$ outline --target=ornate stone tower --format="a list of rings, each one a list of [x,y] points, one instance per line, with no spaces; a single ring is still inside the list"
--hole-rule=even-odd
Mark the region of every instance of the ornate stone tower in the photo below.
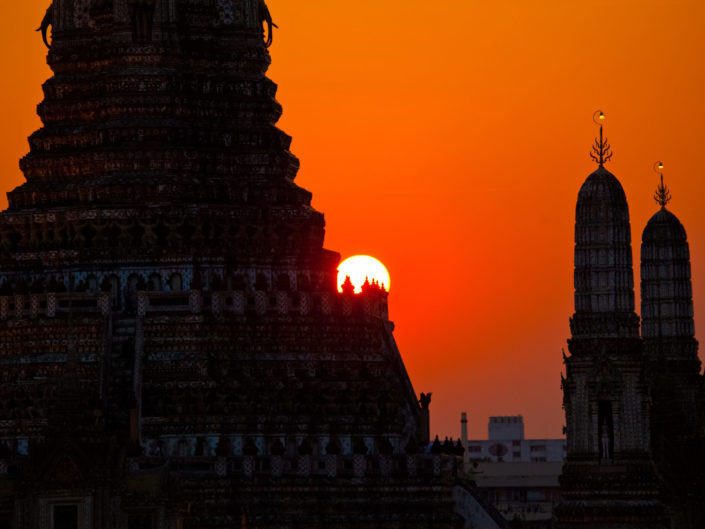
[[[647,365],[652,404],[651,415],[652,452],[663,482],[663,497],[671,515],[673,528],[693,529],[705,526],[705,444],[703,435],[705,394],[698,355],[698,344],[694,337],[693,309],[689,249],[685,230],[677,217],[666,208],[671,197],[662,176],[655,197],[661,208],[649,221],[642,235],[641,261],[642,334]]]
[[[324,219],[310,204],[311,194],[294,184],[299,162],[289,151],[290,138],[275,126],[282,110],[275,98],[276,85],[266,77],[273,24],[263,0],[54,0],[41,26],[51,46],[47,59],[55,75],[44,84],[45,99],[38,108],[44,126],[30,137],[30,153],[20,162],[27,181],[9,194],[9,206],[0,219],[0,527],[160,529],[238,527],[457,527],[479,511],[468,486],[456,487],[454,479],[463,459],[450,454],[426,454],[425,410],[419,404],[394,341],[385,292],[372,286],[360,295],[336,292],[337,253],[323,249]]]
[[[603,165],[612,156],[600,126],[600,134],[592,156],[599,165],[580,188],[576,208],[575,247],[575,313],[571,319],[570,356],[565,358],[566,378],[562,381],[567,433],[567,458],[561,478],[563,502],[555,511],[558,528],[662,528],[666,526],[663,508],[658,500],[658,479],[650,457],[649,400],[645,377],[643,351],[639,333],[639,320],[634,310],[631,240],[628,205],[620,182]]]

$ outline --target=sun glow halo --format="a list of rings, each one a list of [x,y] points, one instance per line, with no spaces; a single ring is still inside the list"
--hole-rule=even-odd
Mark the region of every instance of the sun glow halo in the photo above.
[[[370,256],[364,255],[357,255],[346,259],[339,265],[337,281],[338,287],[338,291],[342,292],[342,285],[345,281],[345,278],[349,276],[351,281],[355,288],[355,292],[359,293],[364,282],[367,278],[371,282],[376,281],[387,291],[389,291],[390,278],[387,270],[383,264],[378,260]]]

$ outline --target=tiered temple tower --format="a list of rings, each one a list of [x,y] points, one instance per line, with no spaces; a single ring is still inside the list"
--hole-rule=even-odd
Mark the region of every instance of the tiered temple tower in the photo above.
[[[274,98],[276,87],[266,76],[273,23],[263,0],[54,0],[41,27],[54,29],[48,61],[55,75],[45,83],[39,113],[44,126],[30,137],[30,153],[20,162],[27,181],[9,194],[9,208],[0,215],[0,524],[24,529],[75,528],[361,527],[458,528],[473,517],[484,516],[483,527],[501,526],[478,504],[468,484],[455,486],[463,461],[454,454],[427,453],[427,402],[420,406],[396,347],[386,309],[386,293],[374,287],[359,295],[336,292],[337,254],[323,248],[324,218],[310,206],[311,194],[294,184],[299,162],[289,151],[290,137],[274,126],[283,110]]]
[[[642,236],[641,261],[642,334],[647,362],[652,405],[651,414],[652,453],[663,482],[663,497],[671,515],[673,529],[695,529],[705,526],[705,444],[703,435],[705,394],[697,343],[694,337],[693,307],[689,248],[685,230],[676,216],[666,208],[671,196],[662,179],[654,197],[662,208],[649,219]]]
[[[634,310],[634,300],[630,224],[626,197],[618,179],[603,167],[612,155],[600,125],[600,138],[595,143],[593,158],[600,166],[585,181],[579,192],[576,209],[575,244],[575,313],[571,320],[570,356],[565,358],[566,376],[563,383],[567,436],[567,458],[561,478],[563,501],[554,511],[558,528],[625,529],[666,528],[665,512],[658,498],[658,478],[650,455],[649,400],[642,343],[639,334],[639,319]]]

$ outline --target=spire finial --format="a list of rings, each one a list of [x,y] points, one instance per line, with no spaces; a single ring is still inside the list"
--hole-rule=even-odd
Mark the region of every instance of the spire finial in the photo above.
[[[660,160],[654,164],[654,171],[660,175],[660,184],[657,188],[654,198],[659,205],[663,208],[669,203],[672,197],[668,188],[664,183],[662,171],[664,166]]]
[[[603,139],[603,126],[602,124],[605,118],[604,114],[601,110],[597,110],[593,115],[593,120],[599,127],[599,140],[595,138],[595,143],[592,148],[593,152],[589,153],[592,159],[599,164],[599,167],[603,167],[604,163],[610,160],[613,154],[611,150],[611,147],[607,142],[606,138]]]

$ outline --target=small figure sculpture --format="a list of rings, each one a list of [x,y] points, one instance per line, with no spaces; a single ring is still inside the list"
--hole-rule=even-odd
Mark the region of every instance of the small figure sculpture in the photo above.
[[[46,12],[39,27],[36,31],[41,31],[43,40],[47,48],[51,48],[47,38],[47,34],[49,26],[53,26],[53,1],[52,4],[48,7]]]
[[[609,429],[606,418],[602,423],[601,433],[600,438],[600,448],[602,459],[609,459],[611,454],[610,453],[610,440]]]
[[[421,393],[420,396],[419,402],[423,410],[428,410],[430,405],[432,393]]]
[[[267,27],[267,37],[265,41],[265,47],[268,48],[270,47],[273,41],[273,28],[279,28],[276,24],[273,23],[271,15],[267,6],[264,0],[259,0],[259,17],[261,23],[266,23]]]

